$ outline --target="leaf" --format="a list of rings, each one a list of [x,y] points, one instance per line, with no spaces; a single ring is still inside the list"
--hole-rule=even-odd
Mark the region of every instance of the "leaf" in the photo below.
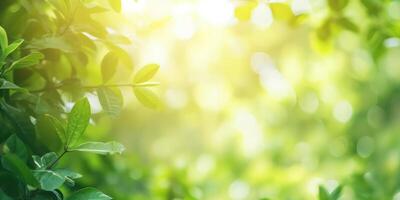
[[[341,192],[343,187],[341,185],[337,186],[331,193],[330,196],[330,200],[338,200],[341,194]]]
[[[65,128],[61,122],[56,118],[50,115],[45,115],[45,116],[51,123],[56,132],[56,133],[64,146],[65,146],[67,140],[65,130]]]
[[[114,90],[106,87],[102,87],[97,89],[97,92],[98,98],[103,109],[107,114],[113,117],[117,117],[121,111],[123,104],[123,98],[120,89],[116,89]]]
[[[153,77],[158,70],[159,69],[159,65],[155,64],[149,64],[147,65],[146,65],[137,72],[134,78],[134,83],[142,83],[146,81],[147,81]]]
[[[28,115],[24,112],[14,107],[7,104],[4,100],[0,100],[0,110],[3,115],[7,117],[8,121],[12,124],[15,129],[17,135],[24,143],[30,145],[28,146],[34,149],[35,149],[36,145],[35,140],[36,142],[35,135],[35,130],[33,125]]]
[[[6,48],[4,52],[3,57],[4,58],[6,57],[17,49],[24,41],[23,39],[18,39],[16,40],[8,46]]]
[[[3,152],[6,153],[11,153],[16,155],[22,160],[25,162],[27,161],[28,157],[28,153],[26,148],[23,142],[14,134],[12,134],[6,141],[3,147]]]
[[[2,189],[0,189],[0,199],[3,200],[12,200],[12,198],[8,196],[8,195],[4,193]]]
[[[79,100],[74,106],[71,111],[68,115],[68,121],[66,131],[67,143],[66,147],[68,148],[74,145],[80,138],[85,131],[86,127],[88,126],[91,113],[90,106],[89,101],[88,103],[87,97],[83,99]]]
[[[69,53],[74,51],[74,49],[71,45],[71,44],[66,41],[63,37],[42,37],[44,38],[40,38],[32,40],[27,47],[27,48],[40,49],[57,49],[64,52]]]
[[[103,81],[103,83],[105,83],[109,81],[113,76],[115,74],[118,63],[118,58],[117,54],[111,51],[104,56],[104,57],[101,63],[101,70]]]
[[[104,143],[102,142],[89,142],[78,145],[78,146],[71,149],[69,150],[73,151],[77,151],[88,152],[99,154],[113,154],[117,153],[121,154],[125,149],[125,147],[121,144],[113,141],[111,142]]]
[[[114,10],[114,11],[119,12],[121,11],[121,0],[110,0],[108,1],[111,6]]]
[[[246,1],[246,2],[239,6],[235,8],[234,14],[237,19],[241,21],[246,21],[251,19],[252,13],[252,12],[256,7],[258,3],[255,1]]]
[[[37,136],[38,141],[48,148],[48,150],[55,152],[57,152],[63,149],[64,149],[65,145],[64,144],[61,140],[57,133],[58,132],[54,126],[50,118],[46,117],[46,115],[39,115],[36,119],[36,123],[35,125]],[[42,108],[38,108],[42,103],[38,102],[36,105],[37,110],[41,109]],[[52,107],[44,110],[49,110],[46,112],[51,112]],[[50,107],[50,105],[46,105],[46,107]],[[41,107],[45,107],[43,104]]]
[[[53,170],[53,171],[60,175],[64,177],[66,181],[70,186],[74,186],[75,184],[75,183],[73,179],[81,178],[82,176],[81,174],[71,171],[67,169],[57,169]]]
[[[44,57],[44,55],[42,53],[38,52],[32,52],[32,53],[24,57],[23,57],[16,61],[12,63],[8,70],[9,71],[14,69],[18,69],[28,67],[35,65],[37,65],[41,59],[42,60]]]
[[[161,103],[158,97],[154,92],[149,89],[140,87],[136,88],[134,88],[134,93],[138,100],[145,106],[154,109],[159,107]]]
[[[33,173],[37,180],[39,181],[41,189],[48,191],[51,191],[56,189],[60,187],[65,182],[65,178],[62,176],[53,171],[49,170],[34,170]]]
[[[329,194],[326,189],[322,186],[319,186],[319,200],[330,200]]]
[[[358,29],[357,25],[347,18],[343,18],[345,17],[341,18],[336,22],[339,24],[339,25],[348,30],[354,32],[358,32],[359,29]]]
[[[89,187],[88,187],[77,191],[78,192],[73,193],[70,197],[66,198],[66,200],[108,200],[113,199],[95,188]]]
[[[25,89],[20,87],[9,81],[2,78],[0,78],[0,90],[10,89],[11,90],[25,90]]]
[[[0,48],[2,51],[3,52],[4,52],[8,45],[8,40],[6,31],[0,26]]]
[[[57,154],[54,152],[51,152],[47,153],[41,157],[37,156],[38,155],[33,155],[32,157],[37,169],[45,169],[47,168],[55,162],[58,158]]]
[[[339,11],[343,10],[347,5],[349,1],[350,0],[328,0],[328,4],[331,9],[338,12]]]
[[[39,184],[33,175],[31,171],[26,165],[17,155],[13,154],[7,154],[2,157],[2,166],[16,175],[19,179],[25,183],[35,187],[39,187]]]

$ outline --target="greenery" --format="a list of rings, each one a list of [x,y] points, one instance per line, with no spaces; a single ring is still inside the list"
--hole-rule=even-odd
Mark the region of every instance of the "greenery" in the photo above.
[[[0,0],[0,199],[32,200],[181,199],[288,199],[350,200],[400,199],[400,131],[400,1],[394,0],[189,0],[185,1],[141,0]]]

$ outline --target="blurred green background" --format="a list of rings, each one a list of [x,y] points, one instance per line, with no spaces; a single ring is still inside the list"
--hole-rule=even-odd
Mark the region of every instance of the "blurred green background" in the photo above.
[[[339,185],[344,185],[341,200],[360,199],[400,199],[400,4],[399,0],[340,0],[336,1],[314,0],[267,1],[197,0],[139,0],[135,1],[125,0],[121,17],[106,12],[93,18],[99,22],[113,24],[113,30],[129,37],[134,42],[126,47],[136,67],[152,62],[160,64],[161,68],[155,79],[161,83],[157,91],[163,101],[163,107],[154,111],[141,106],[128,90],[124,91],[125,100],[123,113],[116,120],[98,114],[85,137],[100,140],[113,139],[124,144],[127,150],[121,155],[111,157],[74,154],[67,155],[60,165],[76,169],[85,176],[76,187],[94,185],[116,199],[274,199],[297,200],[318,198],[318,186],[322,185],[330,191]],[[100,112],[100,107],[95,98],[91,98],[93,112]],[[99,72],[93,72],[90,79],[97,80]],[[127,76],[122,72],[118,75],[123,79]]]

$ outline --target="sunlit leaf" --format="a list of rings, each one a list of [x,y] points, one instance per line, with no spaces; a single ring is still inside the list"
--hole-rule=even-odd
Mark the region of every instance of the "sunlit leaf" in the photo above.
[[[155,75],[159,68],[159,65],[155,64],[149,64],[147,65],[146,65],[137,72],[134,78],[134,83],[142,83],[149,80]]]
[[[41,59],[42,60],[44,57],[44,55],[42,53],[38,52],[34,52],[30,54],[24,57],[23,57],[16,61],[11,65],[9,70],[18,69],[28,67],[35,65],[37,65]]]
[[[2,157],[2,166],[16,175],[19,179],[25,183],[35,187],[39,187],[39,184],[35,178],[31,171],[26,165],[17,155],[13,154],[7,154]]]
[[[53,171],[49,170],[34,170],[33,173],[40,185],[40,188],[47,191],[51,191],[56,189],[60,187],[65,181],[65,178],[59,174]]]
[[[343,187],[341,185],[337,186],[331,193],[330,196],[331,200],[338,200],[341,195],[342,189]]]
[[[106,87],[102,87],[97,89],[97,92],[100,103],[104,111],[109,115],[113,117],[117,117],[121,111],[123,103],[123,98],[120,90],[118,89],[111,89]]]
[[[113,199],[95,188],[89,187],[86,188],[84,188],[74,193],[65,200],[108,200]]]
[[[349,1],[350,0],[328,0],[328,4],[331,9],[335,11],[340,11],[344,9],[347,5]]]
[[[100,154],[113,154],[117,153],[121,154],[125,149],[125,147],[121,144],[113,141],[111,142],[104,143],[102,142],[89,142],[81,144],[76,147],[72,148],[71,151],[80,151],[93,153]]]
[[[144,106],[151,108],[158,108],[161,104],[159,97],[152,91],[151,90],[147,88],[138,87],[133,89],[136,97]]]
[[[24,41],[23,39],[19,39],[17,40],[16,40],[8,46],[6,48],[4,52],[3,58],[4,57],[6,57],[17,49]]]
[[[68,43],[64,38],[60,37],[44,37],[42,38],[38,38],[31,41],[27,46],[27,48],[40,49],[56,49],[60,50],[64,52],[73,52],[74,50],[71,44]]]
[[[23,142],[14,134],[7,139],[3,147],[3,152],[6,153],[12,153],[16,155],[22,160],[26,162],[28,157],[28,153],[26,148]]]
[[[246,21],[250,19],[251,19],[252,13],[253,10],[257,7],[258,3],[255,1],[246,1],[246,2],[242,4],[235,8],[234,14],[237,19],[241,21]]]
[[[2,51],[3,52],[4,52],[8,45],[8,40],[6,31],[0,26],[0,48]]]
[[[118,57],[115,53],[111,51],[112,52],[108,52],[104,57],[101,63],[101,71],[104,83],[108,82],[113,76],[115,74],[118,63]]]
[[[121,10],[121,0],[108,0],[111,6],[116,12],[120,12]]]
[[[68,115],[68,121],[66,130],[67,144],[67,148],[71,147],[76,144],[76,143],[80,138],[85,131],[87,126],[88,126],[91,113],[89,101],[85,98],[84,98],[75,103],[75,104],[71,111]]]
[[[319,197],[319,200],[330,200],[329,194],[326,189],[322,186],[319,186],[319,195],[318,193]]]

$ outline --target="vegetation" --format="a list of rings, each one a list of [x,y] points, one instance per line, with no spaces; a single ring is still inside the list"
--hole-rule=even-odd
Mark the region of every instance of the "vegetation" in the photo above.
[[[150,1],[132,0],[0,0],[0,199],[32,200],[131,199],[315,199],[323,200],[378,199],[400,199],[399,96],[400,76],[400,2],[395,0],[295,0],[289,1],[233,0]]]

